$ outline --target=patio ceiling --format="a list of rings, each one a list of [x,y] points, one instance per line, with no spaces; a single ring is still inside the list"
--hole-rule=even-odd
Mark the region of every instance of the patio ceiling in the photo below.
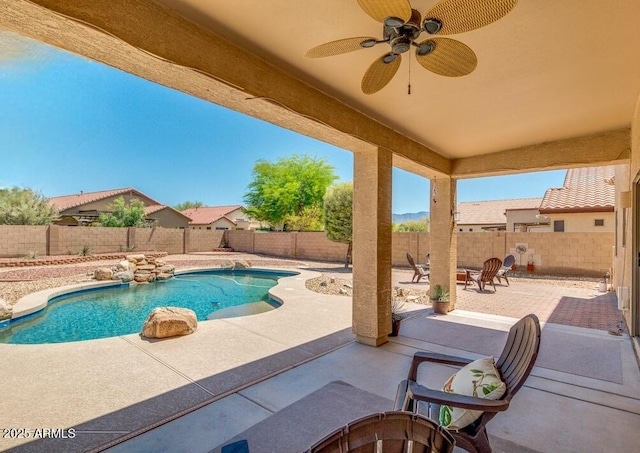
[[[37,4],[96,26],[141,49],[191,68],[195,67],[236,88],[236,97],[267,99],[271,109],[240,106],[221,95],[193,92],[197,95],[353,150],[359,146],[351,140],[391,149],[395,154],[395,164],[411,171],[422,172],[415,164],[460,177],[618,162],[628,160],[630,144],[629,127],[640,89],[640,3],[634,0],[617,0],[604,6],[601,0],[574,2],[520,0],[509,15],[483,28],[451,36],[472,48],[478,57],[478,67],[468,76],[453,78],[433,74],[417,64],[412,51],[406,53],[396,76],[380,92],[366,96],[360,89],[361,78],[372,62],[388,50],[386,44],[332,57],[312,59],[303,56],[308,49],[331,40],[357,36],[380,37],[383,27],[362,11],[356,0],[291,1],[163,0],[106,1],[68,0],[34,0]],[[9,13],[0,25],[134,72],[119,55],[117,60],[99,54],[94,45],[80,45],[70,36],[52,36],[53,28],[42,32],[37,26],[20,24]],[[0,5],[30,15],[31,2],[0,0]],[[412,6],[423,13],[436,3],[432,0],[412,0]],[[149,73],[141,75],[180,89],[185,88]],[[194,30],[182,17],[203,27]],[[407,95],[410,68],[411,94]]]

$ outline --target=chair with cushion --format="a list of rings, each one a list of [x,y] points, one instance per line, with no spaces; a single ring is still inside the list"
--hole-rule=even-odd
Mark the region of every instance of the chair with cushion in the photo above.
[[[410,265],[414,270],[414,274],[412,278],[412,283],[416,278],[415,282],[418,283],[422,277],[428,279],[429,275],[429,270],[424,268],[425,267],[420,266],[415,263],[414,259],[410,253],[407,253],[406,256],[408,261]]]
[[[505,257],[505,258],[501,267],[498,271],[496,275],[497,280],[501,285],[501,278],[505,279],[507,286],[509,286],[509,282],[507,276],[507,275],[512,269],[512,267],[515,263],[515,255],[509,255]]]
[[[499,412],[507,410],[512,399],[528,377],[535,363],[540,346],[541,331],[538,318],[532,313],[519,320],[510,330],[505,346],[497,362],[493,366],[493,356],[477,360],[425,352],[417,352],[414,356],[407,379],[399,384],[395,402],[394,410],[409,411],[425,415],[449,429],[456,442],[456,446],[471,452],[488,453],[492,452],[486,429],[487,423]],[[442,390],[436,390],[425,387],[417,382],[418,367],[426,362],[463,367],[447,381]]]
[[[484,291],[486,283],[490,283],[493,287],[495,292],[496,290],[494,280],[495,277],[502,265],[502,261],[498,258],[490,258],[484,262],[482,270],[478,272],[468,270],[465,283],[465,290],[467,287],[468,283],[473,282],[477,283],[480,291]]]

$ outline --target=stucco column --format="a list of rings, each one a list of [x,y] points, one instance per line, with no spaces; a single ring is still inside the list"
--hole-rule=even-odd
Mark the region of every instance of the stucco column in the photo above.
[[[353,330],[359,343],[377,346],[387,341],[387,335],[391,330],[391,245],[392,155],[390,151],[383,149],[354,152],[353,235]]]
[[[449,177],[438,177],[431,180],[430,207],[430,288],[438,284],[450,292],[450,310],[455,309],[456,294],[457,233],[454,221],[454,215],[456,203],[456,181]]]

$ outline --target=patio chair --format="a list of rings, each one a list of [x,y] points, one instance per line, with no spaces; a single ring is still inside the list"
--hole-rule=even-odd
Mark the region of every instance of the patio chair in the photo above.
[[[410,265],[414,270],[414,274],[412,278],[412,284],[416,278],[415,282],[418,283],[422,277],[428,279],[429,275],[429,270],[425,270],[422,266],[416,265],[414,259],[410,253],[407,253],[406,256],[408,261]]]
[[[496,290],[494,280],[495,277],[502,265],[502,261],[498,258],[490,258],[484,262],[482,270],[480,272],[467,270],[467,274],[465,282],[465,290],[467,287],[468,283],[473,282],[477,283],[480,291],[484,291],[486,283],[490,283],[493,287],[495,292]]]
[[[452,434],[428,418],[408,412],[392,412],[373,414],[352,422],[329,435],[310,448],[304,453],[336,453],[384,451],[386,453],[404,453],[408,451],[436,453],[453,453],[455,443]]]
[[[507,274],[511,271],[513,266],[515,262],[515,255],[507,255],[505,258],[501,267],[498,271],[496,275],[497,280],[501,285],[501,278],[505,279],[507,286],[509,286],[509,282],[507,276]]]
[[[428,362],[463,367],[474,360],[435,353],[423,352],[415,353],[407,379],[399,383],[394,410],[417,412],[438,419],[440,405],[482,411],[481,415],[472,423],[457,430],[450,430],[458,446],[470,452],[488,453],[492,451],[486,430],[487,423],[499,412],[507,410],[511,400],[524,383],[533,368],[539,351],[541,331],[538,318],[532,313],[519,320],[510,330],[505,346],[495,366],[506,387],[505,392],[500,399],[493,400],[429,389],[417,383],[418,367],[423,363]]]

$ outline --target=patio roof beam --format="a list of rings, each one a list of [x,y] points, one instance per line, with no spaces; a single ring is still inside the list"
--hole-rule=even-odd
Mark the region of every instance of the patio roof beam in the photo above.
[[[485,155],[453,160],[452,166],[452,177],[456,178],[493,176],[547,170],[564,169],[572,167],[610,165],[629,162],[631,151],[631,136],[629,127],[621,129],[561,140],[502,151]]]
[[[140,50],[163,60],[167,70],[173,63],[181,66],[183,78],[201,78],[203,73],[213,78],[211,87],[204,92],[190,93],[219,104],[266,120],[307,135],[314,131],[314,137],[351,150],[354,136],[361,143],[389,150],[409,160],[449,174],[451,166],[450,160],[326,94],[252,53],[231,43],[220,36],[187,20],[173,11],[149,0],[0,0],[0,26],[71,51],[171,87],[184,91],[183,80],[177,82],[163,71],[151,72],[145,69],[132,72],[136,65],[126,61],[140,57]],[[232,102],[215,92],[220,86],[221,82],[234,89],[242,97],[243,103]],[[317,135],[318,124],[325,127],[322,136]],[[108,43],[107,47],[95,44],[99,42]]]

